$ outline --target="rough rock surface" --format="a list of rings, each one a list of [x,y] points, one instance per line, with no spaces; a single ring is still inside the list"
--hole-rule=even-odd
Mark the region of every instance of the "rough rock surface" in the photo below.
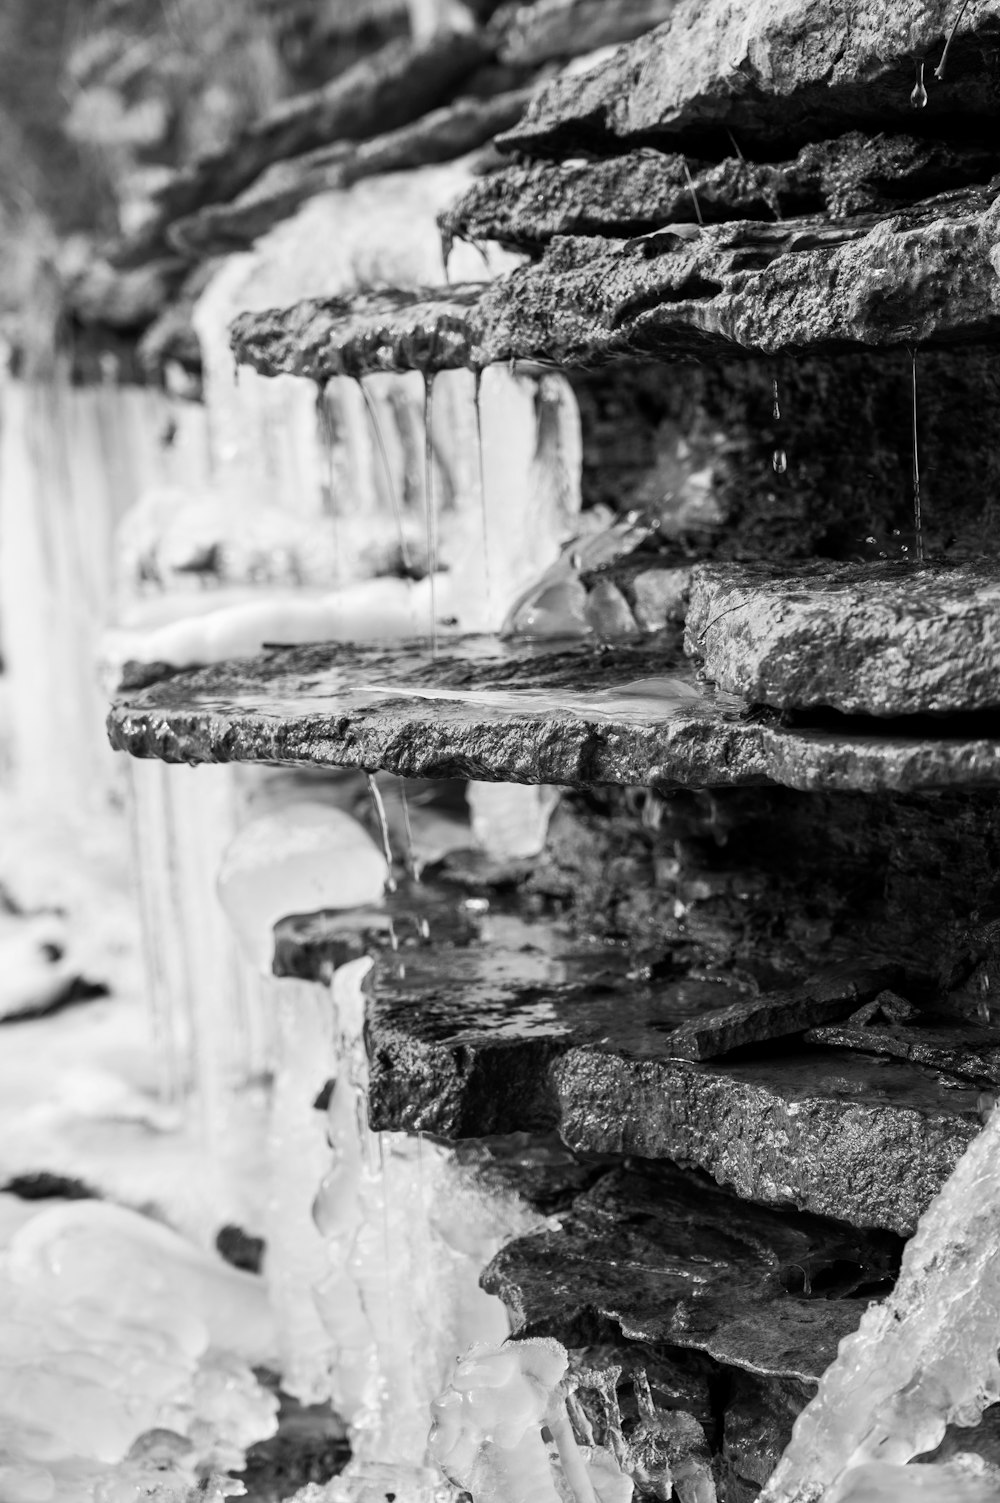
[[[574,57],[631,40],[668,19],[679,0],[617,0],[610,5],[604,0],[539,0],[526,4],[514,0],[502,7],[493,18],[492,30],[498,39],[500,60],[508,64],[535,65]]]
[[[488,940],[453,946],[435,945],[382,959],[371,982],[367,1021],[372,1126],[380,1129],[427,1131],[450,1139],[557,1128],[564,1141],[581,1153],[625,1153],[695,1165],[747,1198],[846,1218],[855,1224],[907,1233],[980,1125],[977,1086],[906,1061],[805,1045],[706,1065],[673,1058],[672,1039],[677,1029],[740,990],[739,978],[723,974],[663,983],[637,976],[625,947],[575,939],[560,927],[492,915]]]
[[[492,135],[518,119],[530,96],[529,90],[511,90],[489,99],[465,98],[431,112],[416,121],[363,142],[341,141],[289,159],[276,161],[231,202],[212,202],[169,225],[169,242],[188,256],[223,254],[246,247],[316,193],[345,188],[365,177],[454,159],[484,144]]]
[[[922,140],[910,135],[871,137],[855,131],[831,141],[810,143],[791,161],[755,163],[732,155],[717,163],[690,161],[681,154],[642,149],[607,158],[554,162],[543,160],[513,164],[480,178],[439,219],[444,236],[496,242],[535,253],[557,235],[637,236],[678,222],[777,219],[824,212],[833,220],[912,203],[933,194],[988,180],[1000,166],[1000,150]]]
[[[540,92],[521,125],[503,139],[506,147],[547,155],[583,147],[607,153],[634,144],[667,144],[680,135],[691,142],[731,128],[743,144],[794,142],[846,128],[913,128],[910,94],[914,86],[914,59],[926,61],[927,105],[920,124],[929,131],[949,127],[957,114],[987,122],[995,115],[1000,89],[996,64],[1000,36],[997,0],[973,0],[963,14],[943,82],[931,76],[957,12],[952,0],[908,0],[888,8],[878,0],[849,0],[832,11],[826,0],[767,0],[751,9],[722,0],[683,0],[666,23],[616,53],[600,67],[580,76],[557,79]]]
[[[716,1010],[710,1010],[680,1025],[670,1037],[671,1052],[677,1057],[695,1060],[711,1059],[752,1044],[803,1033],[849,1017],[861,1002],[885,985],[891,973],[888,968],[867,973],[845,965],[839,972],[830,973],[793,990],[735,1002]]]
[[[703,662],[705,675],[722,690],[740,695],[748,702],[787,710],[827,707],[846,714],[894,716],[990,711],[1000,708],[1000,568],[991,562],[958,564],[889,562],[866,565],[805,565],[795,570],[763,564],[701,565],[693,569],[685,637],[686,651]]]
[[[785,729],[772,718],[746,717],[735,703],[700,684],[681,658],[674,638],[666,635],[651,646],[544,652],[467,638],[436,659],[424,648],[386,650],[323,646],[271,650],[259,657],[173,675],[116,703],[109,716],[109,734],[114,748],[171,762],[251,761],[383,769],[409,776],[449,777],[586,787],[613,783],[671,788],[773,782],[800,789],[904,790],[925,787],[994,786],[1000,783],[1000,740],[984,737],[885,734],[892,727],[851,727],[841,732]]]
[[[626,242],[593,236],[557,238],[538,262],[518,269],[487,286],[375,295],[350,308],[338,300],[311,300],[289,309],[242,315],[232,325],[235,358],[265,374],[288,372],[317,378],[397,369],[443,369],[512,359],[581,367],[620,359],[665,359],[728,354],[834,351],[869,345],[884,347],[995,340],[1000,333],[1000,276],[996,267],[999,214],[995,184],[987,189],[967,189],[887,214],[834,224],[824,219],[675,226]]]
[[[516,1335],[553,1337],[572,1347],[608,1337],[699,1350],[721,1363],[763,1376],[815,1381],[835,1355],[839,1340],[855,1328],[865,1303],[851,1296],[892,1276],[898,1251],[893,1237],[861,1234],[840,1223],[753,1206],[696,1174],[667,1164],[609,1173],[578,1199],[558,1230],[540,1232],[506,1244],[481,1277],[484,1288],[504,1299]]]
[[[480,34],[442,30],[424,42],[393,41],[317,90],[291,97],[245,129],[229,147],[205,155],[174,173],[153,198],[153,211],[139,234],[119,248],[118,258],[123,264],[146,259],[173,220],[189,215],[205,204],[229,200],[245,189],[270,165],[340,140],[359,140],[403,126],[445,101],[458,84],[492,56],[492,48]]]

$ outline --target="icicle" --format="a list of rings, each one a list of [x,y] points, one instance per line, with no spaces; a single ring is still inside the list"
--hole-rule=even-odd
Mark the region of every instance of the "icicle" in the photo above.
[[[686,158],[682,158],[682,165],[689,193],[693,203],[696,219],[699,227],[704,228],[704,223],[701,209],[694,183]]]
[[[823,1376],[817,1394],[796,1421],[791,1442],[762,1496],[762,1503],[805,1503],[822,1495],[854,1468],[876,1461],[901,1465],[939,1445],[948,1424],[973,1426],[986,1406],[1000,1399],[1000,1364],[997,1357],[1000,1301],[1000,1114],[995,1109],[983,1131],[971,1143],[948,1180],[925,1212],[905,1251],[895,1290],[883,1303],[868,1305],[857,1332],[842,1341],[837,1358]]]
[[[937,81],[943,81],[945,77],[947,60],[951,46],[968,4],[968,0],[963,0],[960,8],[950,31],[939,63],[935,71],[934,76]]]
[[[359,378],[357,384],[363,398],[371,429],[379,452],[386,484],[392,506],[396,527],[401,561],[408,578],[412,579],[412,563],[405,535],[400,500],[388,454],[383,433],[373,398],[364,381]]]
[[[489,527],[481,405],[483,368],[477,367],[474,373],[474,400],[475,424],[478,470],[478,491],[482,536],[483,559],[487,605],[487,616],[491,623],[493,619],[493,602],[490,555]]]
[[[368,791],[380,834],[387,874],[385,881],[386,891],[396,892],[396,883],[393,874],[393,859],[388,822],[384,803],[377,784],[376,775],[370,772],[365,773]]]
[[[437,525],[433,481],[434,450],[433,443],[433,374],[428,370],[424,375],[424,499],[430,594],[431,640],[432,656],[436,657],[438,649],[438,627],[436,589],[436,576],[438,564]]]
[[[399,791],[403,819],[406,856],[406,867],[411,877],[416,883],[420,883],[421,867],[415,852],[409,805],[404,785],[400,782]]]
[[[916,349],[910,349],[912,397],[911,406],[912,428],[912,461],[914,522],[916,543],[916,557],[921,563],[924,559],[924,543],[922,522],[918,435]]]

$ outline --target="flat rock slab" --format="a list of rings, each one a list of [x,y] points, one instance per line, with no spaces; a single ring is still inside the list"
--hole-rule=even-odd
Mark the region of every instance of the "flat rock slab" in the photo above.
[[[184,763],[240,761],[385,769],[402,775],[553,784],[573,787],[618,784],[671,788],[774,783],[801,789],[899,790],[1000,785],[1000,738],[948,734],[895,735],[877,723],[840,731],[786,729],[772,716],[748,718],[737,702],[700,683],[672,635],[647,646],[553,650],[551,645],[502,644],[489,637],[447,644],[435,660],[424,646],[387,650],[331,645],[276,649],[257,657],[175,674],[128,694],[109,713],[111,745],[137,756]]]
[[[784,709],[830,708],[849,715],[894,716],[992,711],[1000,707],[1000,565],[988,560],[980,563],[809,564],[798,568],[753,564],[698,565],[692,572],[685,641],[687,652],[703,661],[706,676],[721,689],[743,696],[746,701]]]
[[[850,1297],[859,1289],[878,1285],[894,1274],[899,1245],[890,1236],[860,1233],[841,1223],[800,1214],[776,1212],[748,1203],[690,1171],[666,1165],[610,1172],[577,1199],[558,1230],[533,1234],[506,1244],[483,1273],[483,1288],[504,1300],[516,1335],[552,1337],[573,1348],[610,1334],[650,1345],[699,1350],[722,1364],[767,1377],[783,1377],[814,1384],[835,1355],[839,1341],[855,1328],[867,1301]]]
[[[921,1019],[911,1026],[863,1026],[849,1021],[815,1027],[804,1036],[807,1041],[824,1046],[891,1056],[913,1062],[977,1084],[993,1093],[1000,1087],[1000,1034],[997,1029],[953,1022],[937,1023]]]
[[[671,1051],[676,1057],[694,1060],[712,1059],[758,1042],[791,1036],[844,1020],[863,1002],[877,995],[893,978],[892,968],[864,970],[844,965],[838,970],[792,990],[734,1002],[717,1010],[710,1010],[679,1026],[670,1038]]]
[[[911,347],[919,344],[994,341],[1000,334],[1000,279],[995,264],[1000,222],[996,183],[988,188],[963,190],[886,214],[833,223],[824,218],[705,225],[678,224],[630,241],[572,235],[554,239],[540,259],[486,285],[373,294],[348,304],[339,299],[311,300],[294,307],[240,315],[232,324],[231,341],[236,359],[265,374],[292,373],[323,381],[333,375],[416,369],[427,371],[513,360],[581,367],[621,360],[658,360],[743,354],[833,352],[860,346]]]
[[[691,145],[731,129],[744,144],[794,142],[847,128],[912,128],[910,95],[915,83],[914,60],[926,60],[927,103],[920,122],[930,132],[949,126],[957,115],[992,120],[1000,100],[997,59],[1000,42],[1000,5],[994,0],[980,0],[963,11],[943,82],[932,76],[959,9],[951,0],[908,0],[889,8],[879,0],[847,0],[833,8],[823,0],[763,0],[750,11],[727,0],[681,0],[668,21],[584,74],[556,79],[540,92],[522,123],[504,138],[502,144],[525,153],[553,155],[585,148],[604,154],[632,144],[667,144],[681,136]]]

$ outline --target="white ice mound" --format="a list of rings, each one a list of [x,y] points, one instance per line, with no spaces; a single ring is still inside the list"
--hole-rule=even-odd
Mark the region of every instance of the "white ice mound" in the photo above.
[[[827,1497],[826,1503],[996,1503],[1000,1496],[1000,1473],[977,1456],[967,1455],[943,1465],[923,1464],[900,1466],[882,1462],[869,1462],[851,1470]]]
[[[275,1433],[277,1404],[255,1379],[250,1365],[270,1360],[276,1342],[261,1280],[230,1267],[146,1217],[99,1202],[63,1203],[40,1212],[15,1231],[0,1262],[0,1498],[6,1503],[135,1503],[166,1490],[182,1498],[191,1484],[215,1471],[242,1467],[246,1447]]]
[[[359,822],[342,810],[318,801],[298,798],[252,820],[237,835],[224,854],[218,877],[218,894],[247,958],[265,974],[271,973],[275,923],[291,914],[348,909],[382,901],[387,877],[386,860]]]

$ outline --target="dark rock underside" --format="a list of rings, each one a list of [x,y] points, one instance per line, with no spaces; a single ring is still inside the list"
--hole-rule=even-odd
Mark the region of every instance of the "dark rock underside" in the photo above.
[[[993,728],[976,723],[966,735],[959,720],[916,734],[893,735],[893,725],[845,722],[844,728],[785,729],[771,719],[750,716],[697,681],[671,636],[651,646],[556,652],[507,647],[490,639],[465,639],[434,660],[426,650],[320,646],[274,650],[259,657],[173,675],[118,702],[109,716],[109,735],[116,749],[173,762],[252,761],[384,769],[408,776],[454,777],[585,787],[613,783],[666,788],[775,782],[803,789],[898,790],[1000,783],[1000,743]]]

